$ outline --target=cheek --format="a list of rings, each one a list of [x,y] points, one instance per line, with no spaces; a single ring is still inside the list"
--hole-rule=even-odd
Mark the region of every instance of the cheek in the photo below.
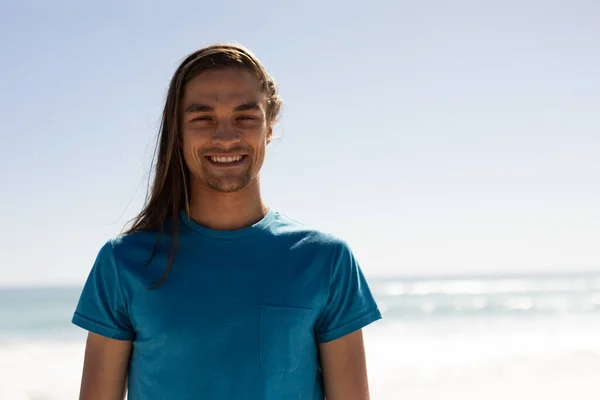
[[[256,153],[255,160],[254,160],[256,164],[259,169],[264,163],[264,159],[265,161],[267,146],[266,148],[266,143],[261,143],[256,149]]]
[[[205,146],[207,142],[209,142],[212,135],[205,130],[197,129],[186,127],[183,131],[181,137],[182,146],[184,150],[191,151],[195,151],[203,146]]]
[[[189,168],[194,165],[198,163],[197,158],[197,150],[200,146],[199,140],[192,135],[192,136],[184,134],[182,135],[181,144],[183,157],[186,164]]]

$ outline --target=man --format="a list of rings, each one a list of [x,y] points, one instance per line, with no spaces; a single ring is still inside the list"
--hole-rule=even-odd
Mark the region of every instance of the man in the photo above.
[[[367,400],[369,396],[361,328],[382,317],[348,244],[338,238],[307,227],[266,206],[261,197],[259,174],[281,105],[275,83],[255,56],[240,45],[220,45],[206,47],[188,56],[178,68],[171,81],[162,118],[153,186],[146,204],[127,232],[107,242],[100,250],[78,303],[72,322],[88,331],[80,400],[123,400],[127,385],[129,400],[241,399],[281,400],[292,399]]]

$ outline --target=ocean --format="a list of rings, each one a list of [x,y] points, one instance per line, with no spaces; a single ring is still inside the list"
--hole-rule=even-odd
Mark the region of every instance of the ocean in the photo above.
[[[588,273],[555,275],[436,277],[422,278],[373,278],[368,279],[385,318],[364,329],[372,400],[486,399],[537,400],[571,399],[576,400],[600,400],[600,273]],[[69,323],[80,292],[80,287],[32,289],[0,289],[0,400],[62,400],[77,399],[83,358],[85,332]]]

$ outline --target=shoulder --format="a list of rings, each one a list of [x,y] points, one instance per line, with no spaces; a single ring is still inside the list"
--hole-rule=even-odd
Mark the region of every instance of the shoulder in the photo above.
[[[110,251],[117,262],[132,260],[145,259],[156,250],[157,245],[163,247],[169,239],[169,233],[165,232],[162,236],[157,232],[134,232],[115,235],[107,239],[101,250],[107,254]]]
[[[313,246],[321,250],[325,250],[339,254],[340,252],[349,251],[350,247],[344,238],[337,234],[313,227],[280,212],[276,212],[276,223],[272,226],[271,230],[274,236],[292,237],[299,241],[303,245]]]

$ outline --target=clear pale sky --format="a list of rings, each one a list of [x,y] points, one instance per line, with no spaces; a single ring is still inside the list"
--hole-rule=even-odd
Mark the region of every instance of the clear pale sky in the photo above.
[[[252,49],[274,76],[286,103],[276,134],[284,137],[270,148],[261,178],[266,204],[300,221],[347,239],[368,276],[552,271],[600,267],[600,3],[596,1],[359,1],[271,1],[267,2],[115,1],[96,2],[0,0],[0,175],[2,186],[0,216],[0,285],[82,284],[101,245],[142,208],[158,122],[170,77],[185,55],[213,42],[236,41]]]

